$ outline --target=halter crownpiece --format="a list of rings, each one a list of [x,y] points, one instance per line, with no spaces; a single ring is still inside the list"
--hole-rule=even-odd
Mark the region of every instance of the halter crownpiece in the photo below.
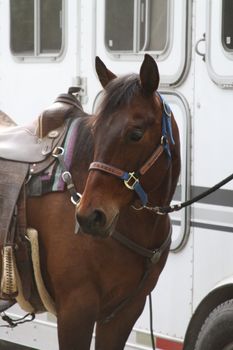
[[[169,106],[161,95],[157,92],[158,95],[163,106],[162,121],[162,131],[161,142],[150,157],[138,171],[128,172],[122,170],[113,166],[100,162],[92,162],[90,165],[89,170],[98,170],[115,176],[123,180],[126,187],[131,190],[135,191],[139,197],[144,208],[148,204],[148,195],[144,190],[140,183],[139,178],[146,173],[162,154],[164,151],[171,160],[171,154],[169,140],[174,145],[175,143],[172,132],[171,116],[172,114],[171,110]]]

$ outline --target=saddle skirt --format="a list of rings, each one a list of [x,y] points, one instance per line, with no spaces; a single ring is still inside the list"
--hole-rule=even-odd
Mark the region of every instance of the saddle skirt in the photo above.
[[[37,124],[33,123],[32,125],[26,126],[16,126],[10,127],[3,129],[0,133],[0,158],[15,161],[27,163],[35,163],[44,161],[47,157],[61,140],[63,138],[66,131],[66,123],[54,130],[51,130],[46,137],[40,138],[36,132],[37,128]]]
[[[68,127],[67,120],[84,114],[81,104],[69,89],[69,94],[60,94],[53,104],[45,109],[40,115],[36,121],[27,126],[12,126],[6,127],[6,122],[9,126],[12,121],[4,112],[1,112],[0,124],[4,127],[0,129],[0,158],[13,161],[28,163],[40,163],[47,159],[51,154],[55,147],[61,144],[65,136]]]

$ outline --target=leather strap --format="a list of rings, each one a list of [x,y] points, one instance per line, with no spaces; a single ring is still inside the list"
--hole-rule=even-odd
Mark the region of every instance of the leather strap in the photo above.
[[[124,171],[122,171],[122,170],[104,163],[100,162],[92,162],[90,165],[89,170],[99,170],[107,173],[118,177],[121,178],[124,176]]]
[[[92,162],[90,165],[89,170],[99,170],[105,172],[123,179],[127,179],[124,173],[129,174],[120,169],[113,166],[111,166],[105,163],[99,162]],[[157,147],[155,151],[142,167],[140,169],[137,173],[141,174],[139,175],[144,175],[154,164],[162,154],[164,150],[164,149],[162,144]]]
[[[140,175],[144,175],[154,164],[162,154],[164,152],[164,148],[162,144],[160,144],[156,149],[155,151],[147,161],[140,169],[139,171]]]
[[[90,165],[89,170],[97,170],[108,173],[108,174],[113,175],[123,180],[125,184],[125,186],[131,190],[135,191],[139,197],[144,207],[147,204],[148,200],[148,196],[141,185],[139,181],[139,177],[140,175],[144,175],[154,164],[162,154],[164,150],[163,144],[160,144],[156,149],[154,152],[146,162],[139,170],[139,171],[135,173],[136,172],[129,173],[113,166],[100,162],[92,162]]]
[[[138,285],[129,296],[124,299],[115,309],[110,315],[103,320],[101,320],[103,324],[108,323],[112,319],[129,303],[135,298],[142,289],[154,265],[156,265],[160,258],[163,252],[168,248],[171,241],[172,227],[170,227],[170,231],[166,239],[159,249],[151,250],[140,246],[134,242],[124,236],[118,232],[115,231],[111,237],[112,237],[118,241],[129,249],[138,254],[148,259],[149,259],[143,274],[140,281]]]
[[[112,237],[125,246],[136,253],[144,257],[149,259],[153,264],[156,264],[159,260],[162,254],[168,247],[171,241],[172,230],[172,226],[171,225],[169,233],[166,239],[162,245],[157,249],[152,250],[150,249],[145,248],[139,245],[120,233],[116,231],[113,232]]]
[[[83,111],[82,105],[81,104],[76,98],[69,94],[63,94],[59,95],[56,99],[54,103],[59,102],[65,103],[73,106]]]

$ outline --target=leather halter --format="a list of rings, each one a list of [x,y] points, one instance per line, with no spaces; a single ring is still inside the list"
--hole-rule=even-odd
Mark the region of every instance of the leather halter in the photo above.
[[[135,191],[139,197],[144,208],[148,202],[148,196],[139,182],[139,178],[145,174],[155,163],[165,151],[170,160],[171,155],[169,143],[169,139],[172,144],[175,144],[172,133],[171,117],[172,113],[170,108],[161,95],[157,93],[163,106],[162,119],[162,130],[161,143],[157,146],[155,150],[149,158],[144,164],[138,171],[128,172],[122,170],[111,165],[106,164],[102,162],[95,161],[90,164],[89,170],[98,170],[115,176],[123,180],[126,187],[131,190]]]

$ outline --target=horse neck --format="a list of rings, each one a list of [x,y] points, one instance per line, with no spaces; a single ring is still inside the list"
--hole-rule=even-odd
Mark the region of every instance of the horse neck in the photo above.
[[[81,121],[78,129],[78,133],[75,148],[73,155],[72,166],[71,170],[74,180],[75,185],[78,187],[78,192],[82,193],[84,189],[85,184],[88,174],[89,165],[93,160],[93,149],[94,151],[92,132],[92,125],[95,119],[90,115],[86,115],[86,117],[83,117]]]

